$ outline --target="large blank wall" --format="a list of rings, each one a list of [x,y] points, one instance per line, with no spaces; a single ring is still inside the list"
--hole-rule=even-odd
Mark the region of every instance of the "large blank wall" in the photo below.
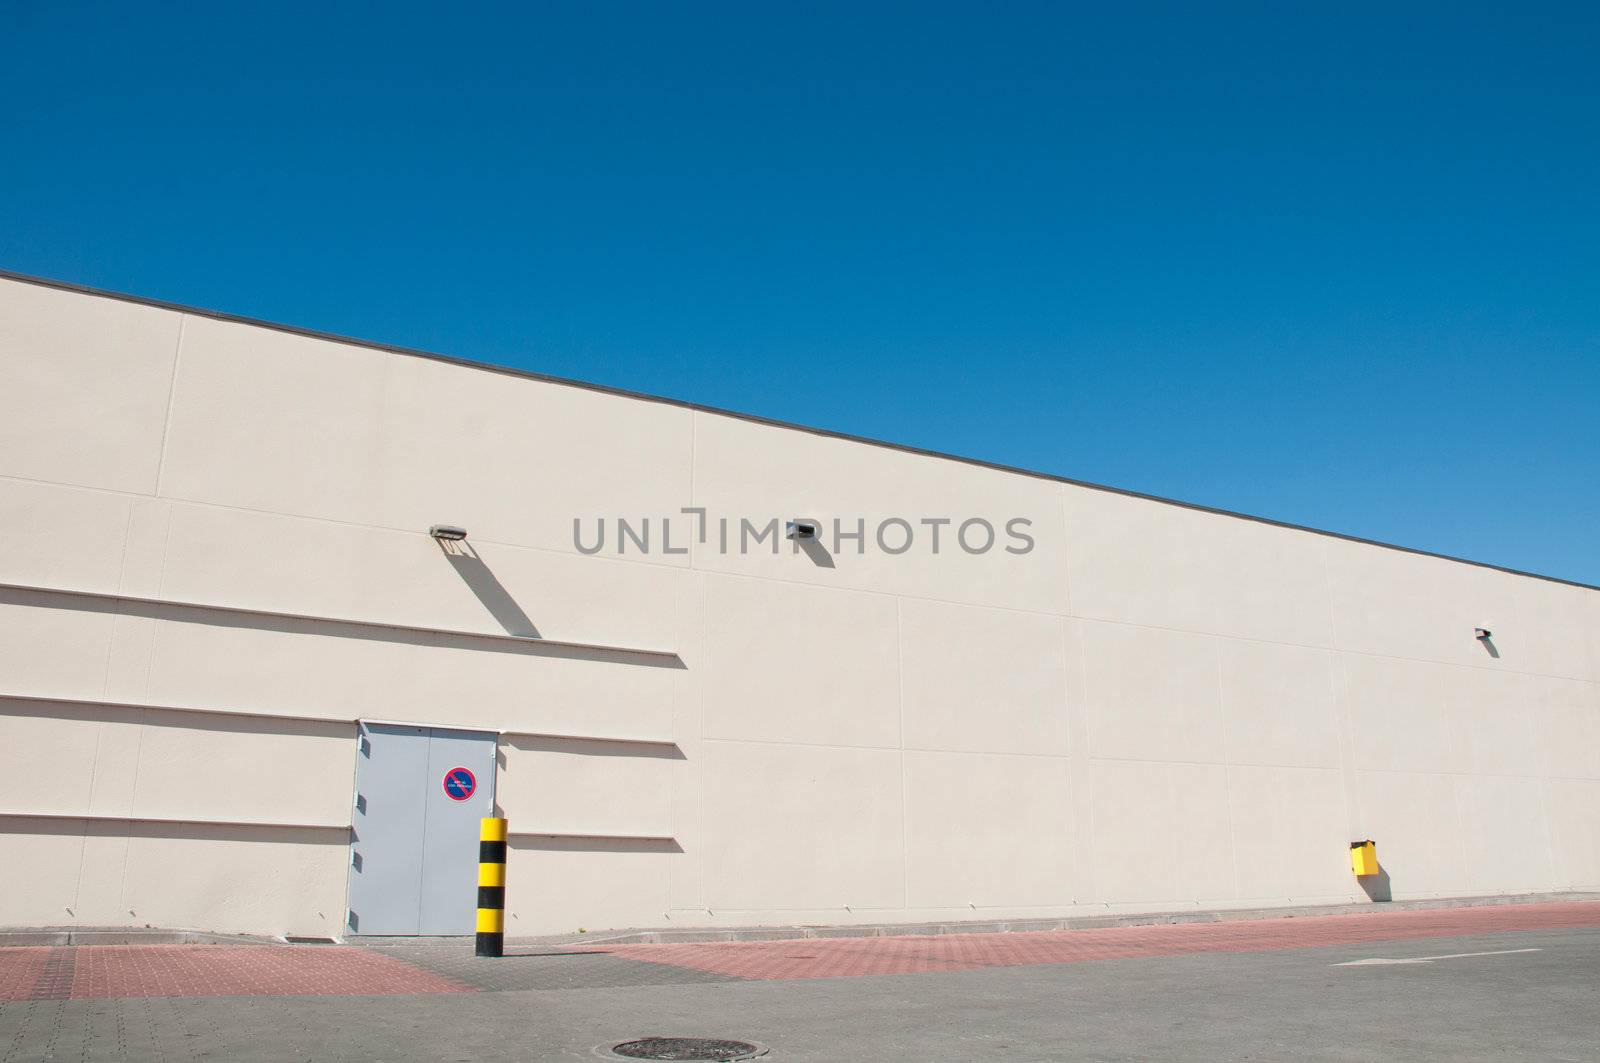
[[[504,729],[497,793],[513,828],[508,921],[512,934],[635,926],[952,919],[1365,900],[1346,858],[1350,840],[1374,837],[1395,898],[1600,888],[1600,593],[1570,585],[686,409],[15,281],[0,284],[0,582],[107,596],[0,591],[0,925],[157,925],[260,932],[337,933],[342,922],[355,735],[357,717]],[[800,514],[821,518],[1028,517],[1038,547],[1028,555],[840,553],[829,568],[803,553],[724,555],[692,541],[688,555],[579,554],[572,519],[670,517],[688,505],[738,519]],[[478,558],[545,638],[676,652],[672,666],[600,654],[543,654],[408,629],[505,630],[424,530],[441,521],[467,526]],[[397,624],[382,630],[117,601],[117,595]],[[1472,635],[1493,628],[1495,657]]]

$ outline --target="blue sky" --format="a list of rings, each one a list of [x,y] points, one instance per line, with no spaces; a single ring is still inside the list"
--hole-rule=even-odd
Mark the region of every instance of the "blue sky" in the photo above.
[[[0,0],[0,267],[648,392],[1015,465],[1600,584],[1600,5],[1561,5],[997,5],[158,5]]]

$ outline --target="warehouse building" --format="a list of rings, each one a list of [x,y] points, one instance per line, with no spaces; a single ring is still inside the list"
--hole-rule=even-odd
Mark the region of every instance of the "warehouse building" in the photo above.
[[[1600,889],[1600,593],[1594,588],[704,408],[8,275],[0,284],[0,674],[0,926],[143,926],[313,936],[471,932],[478,818],[500,809],[510,825],[506,930],[513,935],[619,928],[1029,919],[1107,913]],[[1354,875],[1351,842],[1374,839],[1380,873]]]

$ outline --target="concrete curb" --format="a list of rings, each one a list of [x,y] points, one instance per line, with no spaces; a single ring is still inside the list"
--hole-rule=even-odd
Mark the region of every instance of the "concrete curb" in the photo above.
[[[284,944],[286,939],[263,936],[222,934],[199,931],[152,928],[83,928],[48,927],[6,929],[0,930],[0,947],[41,946],[189,944]]]
[[[1600,892],[1567,892],[1456,898],[1438,898],[1316,906],[1190,910],[1017,920],[865,925],[672,929],[634,929],[507,940],[511,945],[552,947],[605,944],[658,944],[962,934],[1009,933],[1158,925],[1260,920],[1302,917],[1372,914],[1388,912],[1564,902],[1600,902]]]
[[[1036,919],[813,926],[652,929],[636,928],[562,935],[507,937],[507,944],[524,949],[555,951],[577,946],[694,943],[1008,933],[1259,920],[1563,902],[1600,902],[1598,892],[1568,892],[1452,898],[1437,898],[1314,906],[1192,910]],[[191,944],[354,945],[376,947],[459,947],[473,944],[472,936],[424,937],[353,936],[343,940],[220,934],[201,931],[152,928],[46,928],[0,929],[0,946],[37,946]]]

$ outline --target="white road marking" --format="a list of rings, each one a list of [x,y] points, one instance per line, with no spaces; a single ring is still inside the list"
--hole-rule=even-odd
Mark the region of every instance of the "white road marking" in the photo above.
[[[1525,948],[1521,949],[1452,954],[1415,958],[1370,958],[1334,964],[1330,966],[1367,966],[1390,965],[1425,964],[1440,960],[1505,955],[1538,952],[1541,948]]]

